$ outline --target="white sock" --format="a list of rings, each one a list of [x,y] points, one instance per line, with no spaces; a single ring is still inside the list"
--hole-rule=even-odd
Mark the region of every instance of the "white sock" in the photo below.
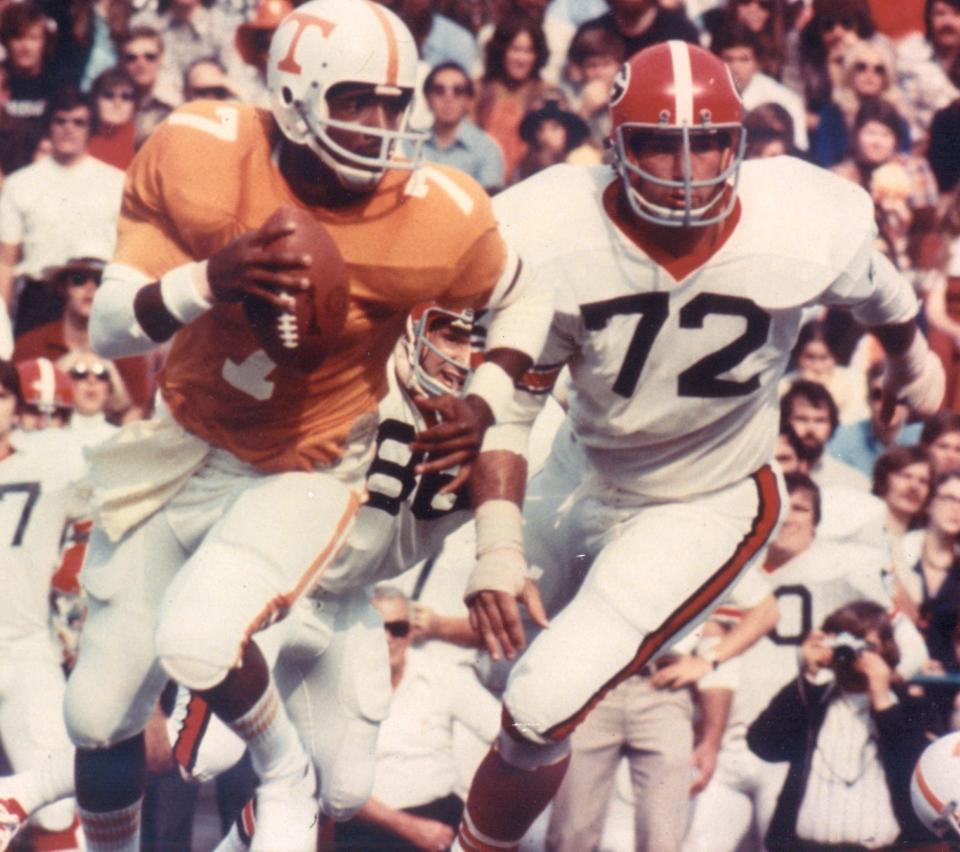
[[[29,815],[39,809],[63,799],[72,797],[75,791],[74,772],[74,750],[71,748],[51,753],[40,766],[5,778],[4,789],[1,795],[12,795]]]
[[[263,785],[289,776],[297,782],[303,778],[304,764],[308,759],[295,728],[287,715],[272,678],[265,692],[251,709],[242,716],[228,723],[229,727],[246,742],[250,752],[253,767]]]
[[[140,824],[142,799],[138,799],[135,803],[122,809],[108,812],[91,812],[79,807],[78,811],[86,840],[87,852],[140,852]]]

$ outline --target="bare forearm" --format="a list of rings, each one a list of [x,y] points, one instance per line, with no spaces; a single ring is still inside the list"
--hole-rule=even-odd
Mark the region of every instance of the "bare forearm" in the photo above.
[[[770,631],[776,624],[779,617],[779,611],[776,598],[771,594],[746,611],[738,623],[734,625],[714,647],[715,654],[718,662],[725,662],[741,653]]]
[[[719,749],[720,745],[728,720],[733,698],[733,690],[718,687],[699,691],[700,717],[696,739],[698,744],[707,744]]]
[[[470,491],[472,503],[476,507],[489,500],[504,499],[522,505],[527,475],[527,463],[524,457],[516,453],[504,450],[484,451],[479,455],[470,480]]]

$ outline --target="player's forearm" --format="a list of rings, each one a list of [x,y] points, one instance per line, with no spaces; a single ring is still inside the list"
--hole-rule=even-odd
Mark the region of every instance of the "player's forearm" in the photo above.
[[[394,833],[406,837],[410,821],[414,818],[402,811],[391,807],[379,800],[371,796],[356,814],[355,819],[359,821]]]
[[[480,638],[473,629],[467,616],[447,616],[437,615],[430,637],[437,640],[444,641],[462,647],[472,648],[480,646]]]
[[[775,627],[779,618],[779,609],[775,596],[769,593],[764,599],[746,611],[741,619],[714,645],[713,652],[718,663],[723,663],[740,654]]]
[[[477,507],[490,500],[501,499],[522,505],[527,475],[527,463],[524,455],[508,450],[485,450],[478,456],[470,481],[470,490],[472,505]]]
[[[697,744],[703,744],[719,749],[728,720],[734,694],[732,690],[723,688],[713,688],[698,691],[698,700],[700,708],[700,717],[696,738]]]
[[[97,293],[90,322],[91,341],[95,350],[103,356],[112,358],[141,354],[170,339],[181,326],[203,314],[212,305],[203,287],[204,265],[191,263],[173,270],[157,281],[152,281],[145,275],[129,266],[110,264],[105,271],[103,282]]]

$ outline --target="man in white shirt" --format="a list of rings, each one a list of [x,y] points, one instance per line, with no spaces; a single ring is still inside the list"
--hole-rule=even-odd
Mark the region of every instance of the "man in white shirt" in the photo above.
[[[39,281],[45,268],[62,265],[73,253],[76,243],[105,245],[113,249],[123,183],[123,173],[86,153],[92,112],[88,100],[76,91],[64,90],[51,100],[49,126],[51,155],[12,173],[6,180],[0,193],[0,295],[14,317],[16,335],[58,316],[61,305],[49,286]],[[15,289],[14,280],[22,275],[22,284]]]

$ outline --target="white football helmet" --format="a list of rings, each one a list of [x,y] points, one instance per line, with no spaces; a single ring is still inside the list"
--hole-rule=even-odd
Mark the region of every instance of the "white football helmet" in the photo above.
[[[472,369],[470,362],[457,359],[430,340],[429,334],[445,324],[470,337],[470,358],[483,351],[483,334],[485,330],[475,325],[474,311],[467,309],[461,312],[454,312],[432,303],[425,303],[414,308],[407,317],[405,334],[399,341],[395,354],[397,371],[403,385],[413,393],[428,396],[451,394],[461,396]],[[423,365],[424,356],[428,353],[436,356],[441,366],[435,372],[428,372]]]
[[[918,761],[911,779],[911,799],[914,811],[927,828],[937,836],[942,837],[952,834],[954,838],[960,838],[960,730],[941,737],[925,748]]]
[[[392,11],[370,0],[309,0],[285,17],[272,37],[267,69],[267,80],[272,111],[284,135],[293,143],[307,146],[334,172],[343,187],[356,191],[372,190],[387,168],[416,168],[426,134],[408,130],[410,103],[406,108],[396,130],[363,127],[357,123],[330,119],[327,96],[334,87],[346,83],[370,84],[380,94],[398,94],[412,99],[416,83],[418,56],[415,40],[403,22]],[[381,138],[380,152],[375,156],[354,153],[335,142],[327,132],[331,127]],[[402,145],[406,158],[400,157]]]

